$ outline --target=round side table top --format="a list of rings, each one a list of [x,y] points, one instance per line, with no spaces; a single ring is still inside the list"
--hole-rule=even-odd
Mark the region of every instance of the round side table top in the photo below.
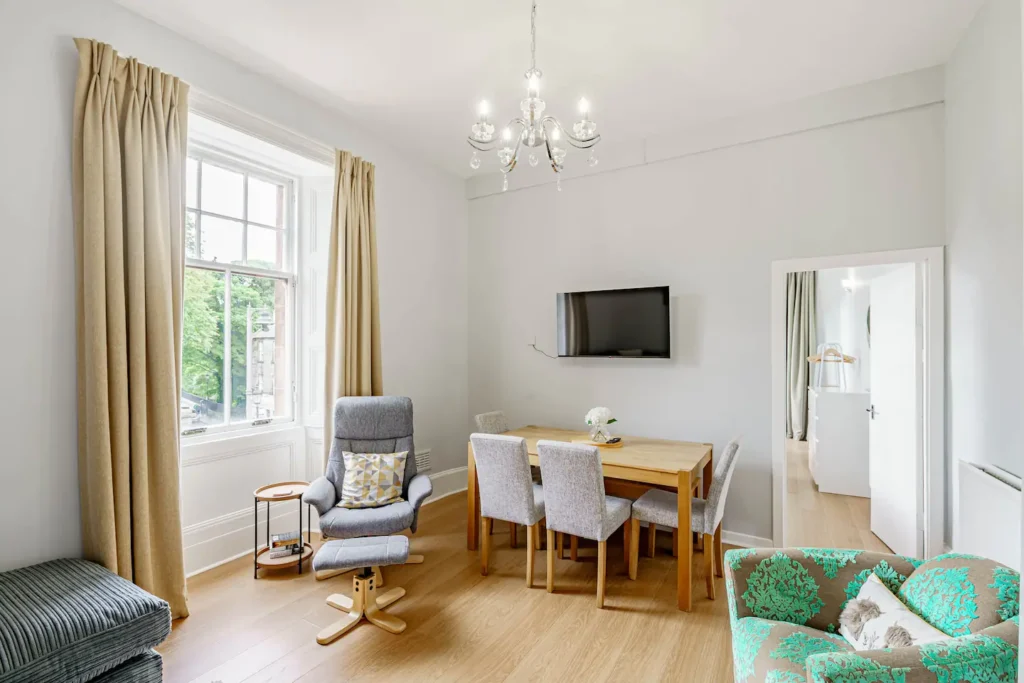
[[[274,501],[293,500],[301,497],[309,485],[307,482],[297,481],[271,484],[257,488],[254,492],[254,497],[260,501]]]

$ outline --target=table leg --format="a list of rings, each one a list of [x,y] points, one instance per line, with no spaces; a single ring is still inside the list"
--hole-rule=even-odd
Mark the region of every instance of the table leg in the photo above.
[[[304,540],[302,530],[302,502],[301,497],[298,500],[299,539],[300,547],[300,559],[298,563],[298,573],[302,575],[302,555],[304,551]]]
[[[678,473],[677,496],[677,522],[680,535],[687,542],[679,542],[677,564],[677,599],[678,609],[685,611],[691,611],[692,606],[691,585],[691,577],[693,545],[689,541],[689,534],[683,535],[682,530],[689,530],[691,526],[691,502],[690,472],[682,471]]]
[[[479,494],[474,453],[471,443],[468,448],[467,487],[467,549],[473,551],[477,550],[479,534]]]
[[[254,497],[254,550],[253,561],[254,579],[258,579],[258,565],[257,561],[258,551],[258,499]]]

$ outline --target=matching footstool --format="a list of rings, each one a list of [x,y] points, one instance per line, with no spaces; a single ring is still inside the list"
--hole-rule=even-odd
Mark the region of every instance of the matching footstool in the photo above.
[[[365,617],[371,623],[392,633],[398,634],[405,630],[407,624],[397,617],[381,611],[405,595],[405,588],[393,588],[378,597],[377,589],[381,584],[379,567],[406,563],[409,558],[409,539],[405,536],[394,536],[358,538],[329,541],[322,546],[313,559],[313,567],[318,575],[322,572],[342,572],[354,569],[361,569],[353,578],[353,598],[337,593],[327,598],[327,605],[349,613],[340,620],[322,630],[317,636],[317,641],[322,645],[329,644],[350,630]]]

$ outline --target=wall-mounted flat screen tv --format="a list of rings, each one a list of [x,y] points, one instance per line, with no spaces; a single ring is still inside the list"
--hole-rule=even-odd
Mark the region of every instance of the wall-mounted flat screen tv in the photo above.
[[[669,286],[562,293],[557,295],[558,356],[565,357],[671,358]]]

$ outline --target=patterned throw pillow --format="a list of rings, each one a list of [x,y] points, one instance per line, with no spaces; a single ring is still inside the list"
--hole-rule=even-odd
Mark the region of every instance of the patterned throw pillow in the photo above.
[[[401,501],[406,462],[408,451],[387,454],[369,453],[355,453],[344,451],[343,455],[345,470],[341,500],[336,507],[349,508],[370,508],[382,506]]]
[[[956,552],[938,556],[920,565],[900,588],[899,597],[910,609],[935,627],[951,636],[961,636],[975,633],[1019,615],[1020,574],[992,560]]]
[[[949,639],[949,637],[914,614],[888,589],[877,575],[870,574],[855,598],[847,604],[840,617],[840,633],[857,650],[870,650],[907,647]]]

